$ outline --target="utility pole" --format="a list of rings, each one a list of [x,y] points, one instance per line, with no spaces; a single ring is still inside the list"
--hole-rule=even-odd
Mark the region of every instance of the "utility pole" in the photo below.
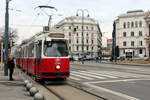
[[[4,50],[5,48],[4,53],[4,63],[5,61],[4,70],[4,75],[7,76],[8,76],[8,67],[6,63],[8,60],[8,48],[9,34],[8,36],[9,32],[9,2],[12,0],[6,0],[6,7],[5,20],[5,28],[4,41]]]
[[[82,56],[83,54],[82,59],[82,64],[84,64],[84,60],[83,62],[84,59],[83,59],[85,55],[84,50],[84,12],[86,11],[88,13],[87,17],[89,17],[89,13],[87,9],[78,9],[77,12],[76,16],[79,16],[78,13],[80,10],[82,14]]]
[[[116,46],[116,24],[114,20],[113,27],[113,33],[112,34],[113,40],[112,51],[113,59],[116,63],[116,48],[115,50]]]

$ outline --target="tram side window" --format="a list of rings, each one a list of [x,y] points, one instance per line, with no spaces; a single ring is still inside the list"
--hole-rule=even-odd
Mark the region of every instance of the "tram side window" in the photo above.
[[[39,41],[39,44],[36,45],[36,56],[37,58],[41,58],[41,54],[42,46],[42,41]]]
[[[29,57],[34,57],[34,44],[30,44],[29,47]]]

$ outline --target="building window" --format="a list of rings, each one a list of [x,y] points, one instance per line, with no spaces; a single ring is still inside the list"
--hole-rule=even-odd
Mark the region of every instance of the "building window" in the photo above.
[[[138,22],[136,20],[135,25],[136,29],[138,26]]]
[[[130,28],[130,22],[128,22],[128,28]]]
[[[69,32],[69,36],[71,36],[71,32]]]
[[[71,46],[69,46],[69,50],[71,51]]]
[[[139,31],[139,36],[142,36],[142,31]]]
[[[87,38],[86,43],[88,43],[88,39]]]
[[[71,43],[71,39],[69,39],[69,43]]]
[[[126,32],[123,32],[123,37],[126,37]]]
[[[78,36],[78,33],[75,34]]]
[[[93,45],[91,49],[93,50],[94,49]]]
[[[88,26],[86,26],[87,31],[88,30]]]
[[[79,49],[78,45],[76,48],[77,52]]]
[[[92,25],[91,30],[94,30],[94,27]]]
[[[79,29],[78,25],[77,27],[76,25],[76,29]]]
[[[126,23],[124,21],[123,27],[126,28]]]
[[[88,38],[88,33],[86,35]]]
[[[131,32],[131,36],[134,36],[134,32]]]
[[[92,45],[94,42],[94,40],[92,40]]]
[[[142,40],[141,42],[140,40],[140,46],[144,45],[143,44]]]
[[[71,29],[71,26],[69,26],[69,29]]]
[[[143,53],[142,49],[140,49],[139,52],[141,55]]]
[[[89,46],[87,46],[87,52],[89,50]]]
[[[126,42],[124,40],[123,45],[124,46],[126,46]]]
[[[134,41],[131,41],[131,46],[134,46]]]
[[[133,29],[134,25],[134,22],[131,22],[131,26]]]
[[[142,27],[142,21],[139,22],[139,27]]]
[[[77,42],[77,45],[79,43],[78,38],[76,42]]]

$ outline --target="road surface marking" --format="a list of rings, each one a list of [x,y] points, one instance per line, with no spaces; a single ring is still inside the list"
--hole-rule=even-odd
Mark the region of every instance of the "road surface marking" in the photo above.
[[[105,74],[118,77],[123,78],[130,78],[131,76],[130,77],[126,75],[122,74],[124,73],[119,73],[116,71],[91,71],[93,72],[102,73],[100,74]]]
[[[90,80],[93,80],[93,78],[83,76],[71,73],[71,75],[79,77]]]
[[[83,75],[95,78],[102,79],[106,79],[106,78],[98,76],[92,75],[90,74],[77,72],[73,71],[72,73]]]
[[[76,80],[80,81],[81,79],[71,76],[70,79]]]
[[[97,75],[100,76],[98,75],[110,78],[119,78],[117,77],[104,74],[96,73],[84,71],[80,71],[80,72],[89,73],[95,75]]]
[[[101,91],[104,91],[118,96],[125,98],[129,100],[141,100],[139,99],[134,97],[124,94],[114,91],[112,91],[112,90],[101,87],[87,83],[84,84],[86,85],[93,88],[98,89]]]
[[[100,83],[106,83],[119,82],[126,82],[133,81],[146,80],[150,80],[150,79],[126,79],[122,80],[114,80],[102,81],[89,82],[85,82],[88,83],[92,84],[91,83],[93,84]]]

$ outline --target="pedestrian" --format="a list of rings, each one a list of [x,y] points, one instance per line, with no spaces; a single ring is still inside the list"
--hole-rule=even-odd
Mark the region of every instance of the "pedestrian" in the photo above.
[[[13,56],[9,56],[8,59],[8,63],[7,64],[9,71],[9,80],[12,81],[14,80],[12,76],[14,71],[15,65],[14,61],[14,57]]]

